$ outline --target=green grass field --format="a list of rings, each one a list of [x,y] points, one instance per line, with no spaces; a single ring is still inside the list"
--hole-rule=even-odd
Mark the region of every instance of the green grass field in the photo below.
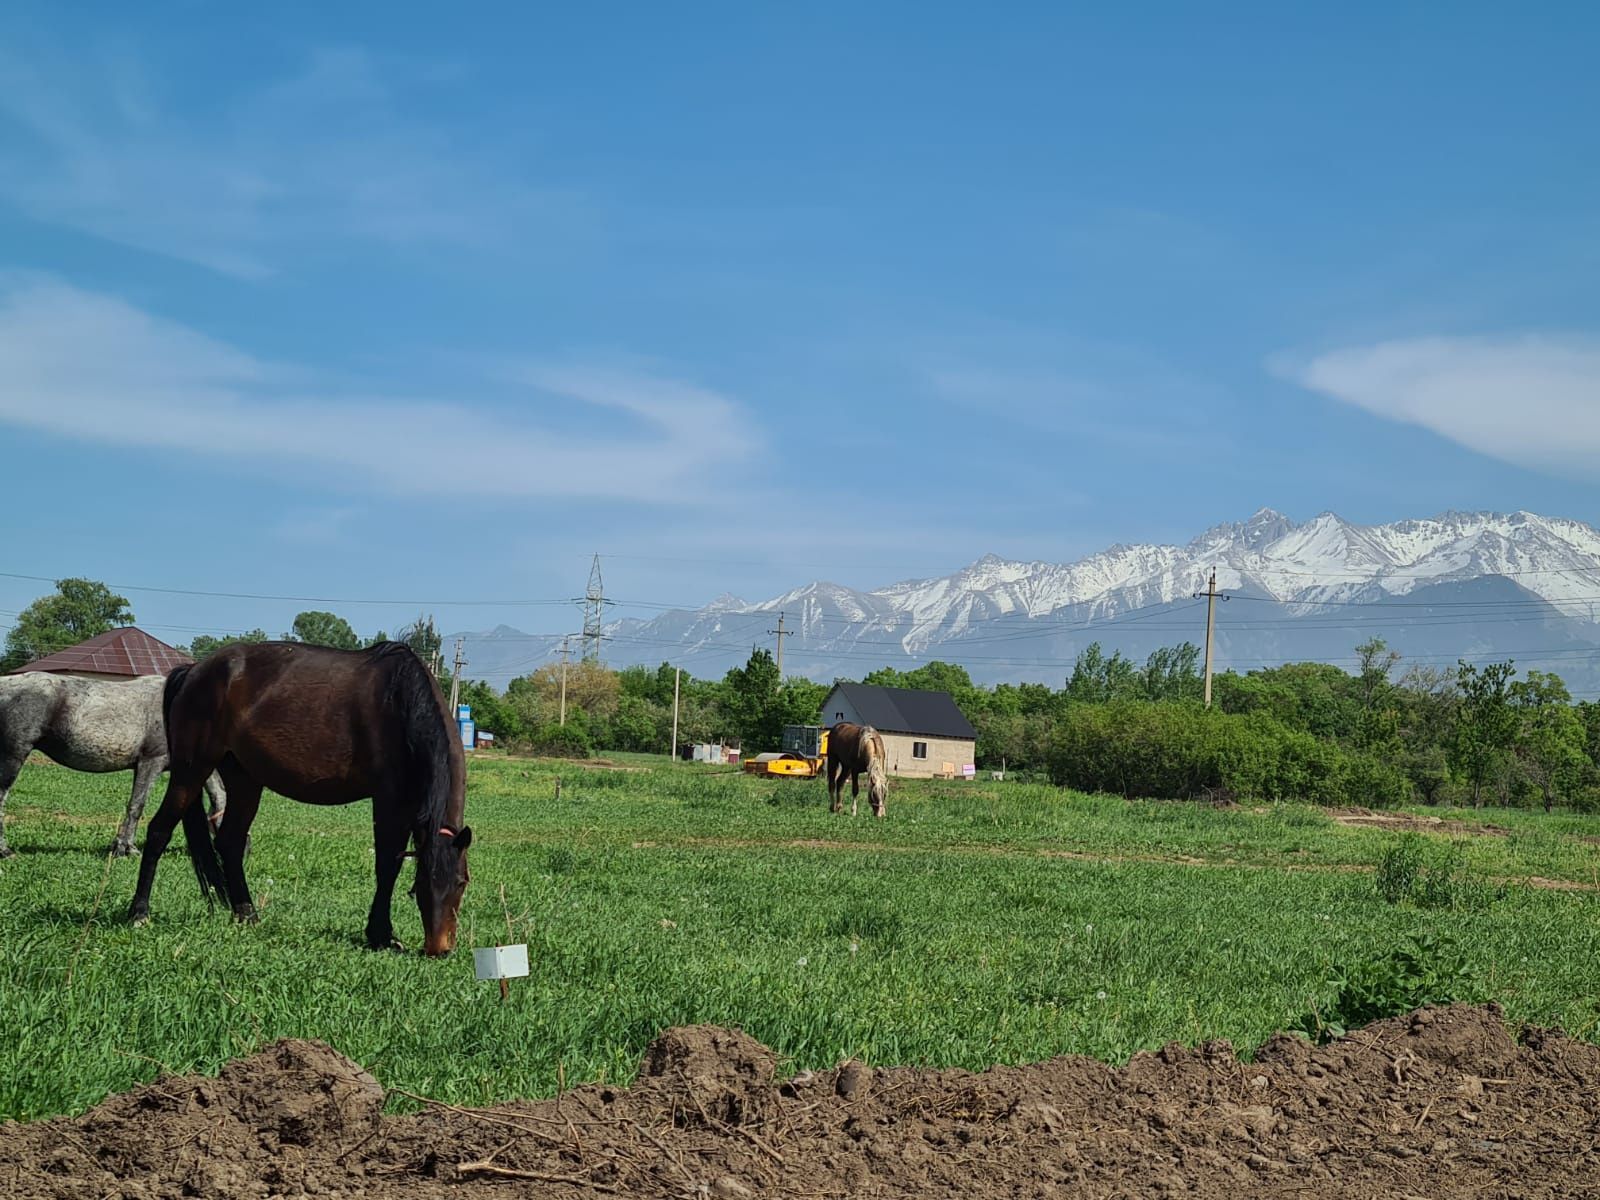
[[[148,928],[125,923],[138,863],[104,856],[127,795],[129,775],[86,776],[35,761],[24,770],[7,811],[15,857],[0,864],[0,1117],[74,1113],[163,1069],[207,1071],[280,1035],[322,1038],[373,1070],[385,1084],[466,1105],[555,1092],[559,1080],[630,1079],[646,1042],[663,1027],[705,1021],[739,1025],[786,1056],[791,1068],[831,1065],[847,1054],[884,1064],[991,1065],[1080,1052],[1113,1061],[1168,1041],[1228,1037],[1246,1049],[1297,1019],[1332,966],[1381,954],[1405,934],[1431,930],[1460,939],[1474,985],[1517,1019],[1559,1024],[1580,1037],[1600,1032],[1600,892],[1529,886],[1530,877],[1596,886],[1600,865],[1600,820],[1495,811],[1481,814],[1510,833],[1461,838],[1467,871],[1505,884],[1447,910],[1391,905],[1378,898],[1371,869],[1398,835],[1343,827],[1315,809],[1225,810],[1084,796],[1018,783],[896,785],[885,823],[829,815],[821,782],[762,782],[722,770],[623,758],[628,771],[484,757],[470,762],[471,883],[462,915],[463,946],[527,941],[533,970],[502,1005],[496,986],[475,982],[470,953],[438,961],[359,948],[372,877],[369,809],[322,810],[267,797],[247,866],[263,922],[244,928],[205,908],[181,848],[164,859]],[[399,936],[414,946],[421,935],[406,868],[394,908]]]

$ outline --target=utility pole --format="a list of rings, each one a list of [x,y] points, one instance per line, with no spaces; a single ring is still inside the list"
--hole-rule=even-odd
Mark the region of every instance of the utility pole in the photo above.
[[[463,639],[457,638],[455,648],[451,688],[450,703],[451,720],[455,722],[457,718],[459,699],[460,672],[465,663],[463,656]]]
[[[681,674],[681,668],[675,668],[672,735],[671,745],[669,751],[669,757],[675,760],[677,755],[677,748],[679,721],[679,701]]]
[[[785,637],[791,636],[793,631],[785,630],[785,614],[780,610],[777,628],[766,631],[771,635],[776,635],[777,640],[776,663],[780,684],[783,679],[783,641]]]
[[[1213,651],[1215,603],[1218,597],[1226,601],[1230,597],[1216,591],[1216,570],[1212,567],[1206,591],[1193,593],[1193,598],[1205,597],[1207,601],[1207,619],[1204,658],[1204,706],[1209,710],[1212,700]]]
[[[567,678],[569,655],[568,636],[563,636],[560,649],[561,663],[559,724],[565,726]]]

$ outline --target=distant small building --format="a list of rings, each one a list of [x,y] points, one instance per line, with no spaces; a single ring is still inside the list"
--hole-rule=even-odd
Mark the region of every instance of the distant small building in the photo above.
[[[824,727],[845,721],[873,726],[883,736],[890,774],[903,777],[938,778],[974,778],[976,731],[947,693],[885,687],[852,683],[837,684],[825,699],[820,714]]]
[[[108,680],[123,680],[152,675],[168,675],[176,667],[194,663],[190,656],[131,625],[112,630],[18,668],[14,674],[41,672],[67,676]]]
[[[739,762],[739,749],[736,743],[732,745],[722,742],[712,743],[687,743],[679,748],[679,758],[684,761],[690,761],[721,765]]]

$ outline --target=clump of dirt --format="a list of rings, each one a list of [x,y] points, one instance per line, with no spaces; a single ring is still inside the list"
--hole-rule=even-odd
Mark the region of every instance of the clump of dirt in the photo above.
[[[1461,820],[1405,813],[1376,811],[1362,807],[1328,808],[1327,813],[1336,823],[1350,827],[1375,828],[1403,832],[1421,832],[1463,835],[1505,837],[1510,835],[1511,829],[1487,823],[1471,823]]]
[[[1142,1052],[1119,1069],[1079,1056],[979,1072],[872,1067],[853,1061],[775,1081],[773,1052],[739,1031],[706,1026],[669,1030],[650,1045],[633,1088],[584,1087],[553,1100],[471,1110],[439,1105],[411,1115],[380,1116],[381,1090],[359,1067],[317,1043],[285,1042],[227,1066],[218,1078],[168,1077],[120,1096],[77,1118],[0,1127],[0,1193],[29,1200],[88,1197],[152,1200],[191,1196],[490,1197],[516,1195],[746,1198],[784,1195],[1050,1197],[1297,1195],[1512,1195],[1535,1198],[1591,1193],[1600,1162],[1600,1111],[1591,1100],[1600,1084],[1600,1049],[1553,1030],[1526,1028],[1514,1039],[1497,1006],[1432,1008],[1377,1023],[1323,1046],[1278,1034],[1244,1062],[1225,1040]]]
[[[700,1025],[669,1030],[657,1037],[645,1051],[636,1086],[641,1096],[656,1096],[672,1106],[675,1124],[735,1125],[761,1119],[777,1065],[775,1053],[741,1031],[710,1025]]]
[[[318,1173],[322,1158],[351,1139],[376,1133],[387,1094],[375,1078],[329,1046],[316,1041],[281,1040],[254,1056],[226,1063],[218,1077],[170,1076],[110,1098],[77,1120],[0,1125],[0,1178],[13,1166],[19,1173],[4,1195],[159,1197],[185,1195],[265,1195],[300,1186],[306,1172]],[[34,1156],[13,1151],[11,1143],[38,1148]],[[30,1183],[25,1176],[29,1169],[42,1177]]]

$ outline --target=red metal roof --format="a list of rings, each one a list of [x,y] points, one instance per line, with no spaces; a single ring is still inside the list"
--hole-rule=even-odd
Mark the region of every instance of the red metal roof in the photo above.
[[[25,665],[16,672],[90,672],[131,677],[169,674],[175,667],[194,662],[191,657],[133,626],[115,629]]]

